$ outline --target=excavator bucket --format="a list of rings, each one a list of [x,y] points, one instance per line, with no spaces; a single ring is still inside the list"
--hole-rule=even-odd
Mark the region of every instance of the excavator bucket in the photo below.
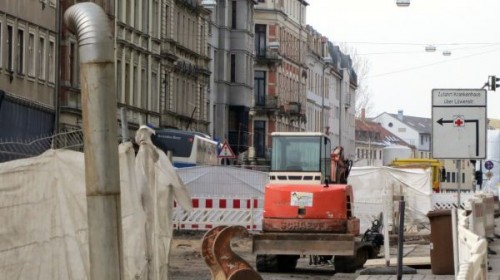
[[[232,251],[231,246],[231,239],[235,237],[248,237],[249,235],[248,231],[243,226],[219,226],[212,229],[205,234],[202,241],[202,255],[211,272],[212,280],[262,280],[262,277],[254,270],[250,264]]]

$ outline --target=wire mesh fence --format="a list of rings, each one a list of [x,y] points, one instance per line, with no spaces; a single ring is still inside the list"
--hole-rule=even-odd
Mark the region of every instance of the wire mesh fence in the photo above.
[[[36,138],[14,139],[0,139],[0,162],[4,162],[8,161],[36,156],[41,154],[51,148],[59,149],[61,148],[79,151],[83,151],[83,135],[82,130],[69,130],[53,135],[42,135]]]

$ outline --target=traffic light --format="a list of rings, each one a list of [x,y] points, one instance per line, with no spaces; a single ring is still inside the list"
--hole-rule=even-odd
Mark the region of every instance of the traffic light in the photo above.
[[[476,182],[478,185],[482,185],[483,178],[483,174],[482,171],[475,171],[475,178]]]
[[[498,85],[497,82],[500,81],[500,78],[495,78],[497,77],[493,75],[488,77],[488,89],[491,91],[495,91]]]

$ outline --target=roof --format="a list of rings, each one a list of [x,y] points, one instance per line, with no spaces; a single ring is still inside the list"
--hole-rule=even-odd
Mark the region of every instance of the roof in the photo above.
[[[416,131],[420,133],[429,134],[431,134],[432,130],[432,119],[428,118],[418,117],[413,116],[401,115],[401,119],[398,114],[384,113],[398,120],[407,125]]]
[[[356,119],[355,125],[356,137],[356,142],[361,143],[365,142],[366,143],[377,144],[386,146],[393,145],[400,145],[409,147],[414,149],[414,147],[406,142],[383,127],[379,123],[365,119]]]
[[[323,133],[319,132],[272,132],[271,135],[274,136],[325,136],[325,137],[327,136]]]

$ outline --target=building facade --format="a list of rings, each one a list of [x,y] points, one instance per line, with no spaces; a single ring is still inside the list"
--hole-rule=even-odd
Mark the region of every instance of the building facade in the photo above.
[[[227,141],[236,154],[247,151],[249,135],[248,128],[249,112],[253,102],[254,30],[254,6],[257,2],[253,0],[237,0],[227,1],[217,0],[215,6],[206,7],[211,11],[209,33],[209,42],[210,70],[212,74],[210,81],[210,132],[218,141]]]
[[[364,113],[362,113],[360,118],[356,120],[356,156],[354,160],[354,166],[384,166],[384,149],[390,147],[401,146],[406,147],[413,152],[416,148],[409,144],[383,127],[379,123],[371,121],[365,118]]]
[[[373,118],[373,121],[380,123],[387,130],[403,139],[407,143],[416,147],[414,158],[431,158],[431,136],[432,124],[430,118],[425,118],[410,116],[405,116],[403,110],[399,110],[397,114],[383,113]]]
[[[208,49],[208,19],[210,12],[199,4],[196,0],[107,0],[97,2],[109,16],[114,26],[117,112],[117,117],[122,127],[122,137],[132,138],[133,134],[141,124],[146,124],[160,128],[167,127],[209,133],[210,113],[209,79],[210,75]],[[81,111],[78,52],[76,38],[63,26],[61,40],[61,91],[59,96],[60,110],[60,131],[81,128]],[[61,5],[63,10],[77,2],[73,0],[62,0]]]
[[[161,0],[161,7],[161,34],[161,50],[162,62],[160,104],[161,116],[160,126],[188,130],[192,130],[210,134],[209,128],[210,118],[210,102],[209,87],[210,75],[209,64],[210,60],[208,47],[209,21],[210,12],[199,4],[197,0]]]
[[[305,114],[307,101],[306,88],[307,71],[305,54],[307,38],[305,14],[308,3],[302,0],[276,1],[268,1],[260,0],[255,7],[255,52],[256,58],[254,72],[254,91],[253,106],[250,112],[249,129],[250,134],[249,145],[249,157],[264,164],[269,161],[269,150],[271,146],[271,133],[277,131],[304,131],[306,120]]]
[[[57,85],[58,79],[56,75],[58,67],[57,51],[58,37],[56,16],[59,11],[56,0],[48,0],[43,2],[26,0],[14,1],[2,0],[0,4],[0,139],[6,139],[12,141],[25,141],[51,135],[57,122],[56,116],[57,100]],[[51,146],[48,142],[40,146],[41,151]],[[0,161],[18,158],[13,153],[12,158],[0,158]]]

